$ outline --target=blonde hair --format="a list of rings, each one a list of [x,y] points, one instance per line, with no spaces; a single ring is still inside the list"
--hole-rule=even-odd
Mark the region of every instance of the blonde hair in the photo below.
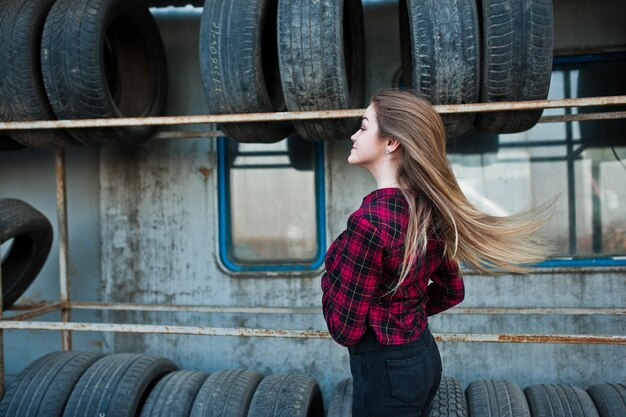
[[[528,210],[511,216],[500,217],[483,213],[465,198],[446,158],[446,136],[442,119],[429,102],[407,91],[393,90],[382,90],[373,97],[371,102],[376,113],[381,137],[393,137],[399,141],[403,149],[398,165],[398,182],[409,206],[409,221],[399,282],[392,291],[400,286],[415,263],[418,255],[425,255],[429,236],[442,241],[444,249],[444,257],[462,262],[482,273],[493,275],[507,271],[521,273],[530,271],[527,265],[547,258],[548,246],[535,233],[545,222],[545,208]]]

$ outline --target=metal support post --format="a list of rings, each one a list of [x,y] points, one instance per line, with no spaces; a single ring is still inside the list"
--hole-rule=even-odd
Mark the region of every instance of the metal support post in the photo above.
[[[64,324],[71,320],[69,304],[70,298],[70,284],[68,274],[68,243],[67,220],[66,186],[65,163],[65,155],[63,150],[57,150],[55,161],[56,183],[57,207],[57,212],[59,235],[59,257],[60,279],[60,301],[63,306],[61,310],[61,318]],[[72,350],[72,344],[71,331],[67,330],[62,330],[62,350],[67,351]]]

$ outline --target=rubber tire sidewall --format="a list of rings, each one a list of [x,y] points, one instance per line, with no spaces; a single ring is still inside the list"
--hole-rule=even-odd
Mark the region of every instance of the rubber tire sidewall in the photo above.
[[[279,0],[278,17],[278,31],[279,57],[281,80],[288,111],[310,111],[361,108],[363,103],[365,61],[364,56],[364,29],[362,5],[360,0],[346,0],[313,2],[302,0]],[[307,139],[317,141],[348,139],[358,128],[357,119],[326,120],[300,121],[293,122],[298,134]],[[350,33],[344,34],[344,20],[349,23]],[[351,41],[344,41],[349,34]]]
[[[252,399],[247,417],[278,417],[288,415],[292,417],[323,417],[324,415],[322,395],[318,384],[312,378],[298,375],[271,375],[264,378],[259,385]]]
[[[142,407],[140,417],[165,417],[173,415],[189,416],[199,390],[209,375],[201,371],[181,370],[171,372],[162,378],[152,389]]]
[[[10,152],[18,150],[26,148],[26,147],[15,140],[10,136],[8,136],[5,131],[5,134],[0,134],[0,152]]]
[[[285,111],[286,107],[277,73],[273,82],[264,71],[264,61],[274,58],[272,51],[275,46],[274,41],[266,51],[265,35],[276,18],[276,8],[278,0],[248,0],[244,2],[237,2],[230,0],[205,0],[200,29],[200,67],[206,101],[210,114],[256,113]],[[229,123],[220,125],[220,129],[231,139],[245,143],[273,143],[284,139],[293,129],[291,122],[272,122],[268,123]],[[278,58],[276,49],[275,63],[265,66],[278,68]]]
[[[508,381],[490,380],[483,380],[473,382],[467,387],[466,392],[469,416],[494,417],[530,417],[530,411],[523,392],[518,385]]]
[[[42,37],[42,69],[46,91],[56,116],[61,119],[114,118],[136,116],[146,117],[163,115],[167,97],[167,65],[163,45],[157,25],[148,8],[141,2],[122,0],[57,0],[47,17]],[[100,146],[117,145],[134,145],[149,139],[157,128],[146,125],[83,129],[69,129],[70,134],[84,144]],[[124,69],[115,101],[110,90],[109,81],[114,78],[111,72],[107,73],[104,56],[105,40],[117,36],[125,39],[123,48],[112,47],[117,57],[124,57],[125,61],[121,64]],[[124,104],[136,102],[141,95],[146,104],[142,114],[123,114]],[[123,29],[131,31],[132,36],[114,31],[107,33],[111,23],[124,22]],[[141,84],[136,81],[145,78],[151,80],[149,88],[131,88]],[[129,37],[134,40],[136,50],[127,50]],[[147,64],[148,69],[136,70],[142,64]],[[138,61],[139,51],[146,60]]]
[[[208,377],[202,386],[199,390],[189,417],[219,417],[223,416],[236,417],[247,417],[252,399],[256,389],[263,378],[261,374],[255,371],[240,369],[228,369],[214,373]]]
[[[598,384],[590,387],[586,390],[593,401],[598,411],[600,417],[621,417],[626,416],[626,384]]]
[[[577,93],[578,97],[600,97],[618,95],[626,95],[626,80],[623,75],[626,71],[626,62],[620,62],[609,67],[589,68],[583,68],[578,71],[578,78]],[[580,138],[583,146],[587,147],[626,146],[626,119],[617,119],[613,120],[596,120],[579,122]],[[580,107],[579,113],[597,113],[604,112],[608,109],[602,107]],[[626,111],[626,105],[610,106],[611,111]]]
[[[499,102],[537,100],[547,99],[551,79],[553,44],[553,15],[552,0],[479,0],[483,44],[482,53],[480,102]],[[544,112],[540,110],[497,112],[488,112],[480,113],[476,116],[475,127],[480,131],[488,133],[516,133],[528,130],[536,124]]]
[[[480,42],[478,13],[475,0],[400,0],[400,28],[402,55],[402,64],[405,82],[417,95],[425,98],[435,105],[476,103],[479,99],[480,85]],[[472,113],[442,115],[448,137],[458,137],[469,131],[473,124],[476,114]]]
[[[64,408],[74,386],[85,370],[102,355],[89,352],[53,352],[34,361],[18,374],[0,402],[0,415],[16,417],[60,417],[63,413]]]
[[[575,386],[558,384],[540,384],[527,387],[524,391],[532,417],[540,417],[548,415],[555,415],[565,417],[599,417],[598,412],[590,396],[583,390]]]
[[[3,310],[10,308],[14,303],[28,288],[40,272],[47,260],[52,244],[53,231],[52,226],[46,216],[24,201],[13,199],[0,199],[0,244],[13,239],[13,243],[2,263],[2,282]]]
[[[327,417],[351,417],[352,413],[353,391],[352,378],[347,378],[338,382],[334,389],[329,403],[329,407]]]
[[[102,413],[108,417],[132,417],[136,416],[146,393],[152,387],[165,375],[177,369],[176,365],[168,359],[151,354],[110,354],[93,363],[80,378],[72,391],[63,415],[65,417],[97,416]]]
[[[0,7],[0,86],[0,121],[22,121],[55,120],[56,116],[51,107],[45,91],[41,72],[40,53],[41,36],[46,17],[55,0],[2,0]],[[48,130],[24,130],[5,132],[0,132],[0,150],[13,150],[18,148],[2,140],[4,135],[9,136],[16,142],[24,146],[46,149],[77,147],[80,143],[72,138],[67,131],[60,129]]]

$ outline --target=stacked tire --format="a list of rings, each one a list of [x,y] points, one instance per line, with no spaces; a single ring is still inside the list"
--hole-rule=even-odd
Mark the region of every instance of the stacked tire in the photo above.
[[[480,90],[480,43],[478,14],[476,0],[401,0],[400,5],[400,19],[403,75],[406,86],[415,90],[416,94],[425,97],[434,104],[461,104],[474,103],[478,101]],[[447,136],[454,137],[461,136],[471,128],[475,119],[475,113],[443,116]]]
[[[241,417],[252,416],[275,417],[288,415],[295,417],[323,417],[324,413],[321,392],[316,381],[309,377],[294,375],[272,375],[264,377],[257,372],[241,369],[224,370],[209,374],[201,371],[181,370],[170,360],[153,354],[111,354],[105,355],[83,352],[54,352],[36,360],[17,376],[0,403],[0,417],[80,417],[84,416],[143,417]]]
[[[360,0],[342,0],[331,2],[296,0],[256,0],[239,4],[224,0],[205,0],[200,37],[201,70],[209,112],[214,114],[322,110],[357,108],[363,104],[364,78],[364,29]],[[552,0],[400,0],[400,35],[404,83],[418,95],[426,98],[434,104],[465,104],[470,103],[535,100],[547,98],[551,74],[553,35]],[[349,137],[356,127],[353,120],[327,119],[287,122],[228,123],[220,127],[226,135],[239,142],[276,142],[294,132],[308,140],[333,140]],[[473,128],[492,135],[526,131],[539,121],[542,110],[451,114],[443,117],[448,136],[452,138],[461,137]]]
[[[153,354],[101,354],[86,352],[53,352],[36,360],[17,375],[0,402],[0,417],[66,417],[91,415],[157,417],[175,416],[208,417],[324,417],[323,398],[318,384],[313,378],[297,375],[274,375],[264,376],[255,371],[242,369],[226,369],[209,374],[201,371],[181,370],[170,360]],[[532,385],[523,390],[511,381],[483,380],[472,382],[464,391],[456,378],[443,376],[437,393],[433,400],[430,417],[620,417],[626,415],[626,384],[600,384],[589,387],[586,391],[572,385],[552,384]],[[340,380],[330,398],[327,417],[350,417],[352,413],[352,379]]]
[[[591,386],[585,391],[572,385],[550,384],[532,385],[523,390],[517,385],[509,381],[493,380],[484,380],[472,382],[466,389],[464,393],[457,379],[444,376],[441,381],[439,389],[433,401],[430,416],[435,417],[611,417],[626,416],[626,384],[600,384]],[[328,417],[350,417],[352,408],[352,379],[344,379],[337,384],[331,398]]]
[[[0,5],[0,121],[18,121],[159,116],[163,113],[167,95],[167,67],[161,38],[153,18],[144,2],[117,0],[5,0]],[[200,69],[210,114],[329,110],[359,108],[364,104],[364,27],[361,1],[252,0],[245,2],[205,0],[200,32]],[[455,104],[546,99],[549,87],[552,61],[553,28],[552,0],[400,0],[402,64],[405,84],[435,104]],[[0,150],[12,150],[21,147],[62,148],[80,145],[133,145],[149,139],[156,129],[152,126],[129,126],[108,128],[29,130],[2,133]],[[348,137],[357,128],[355,119],[329,119],[283,122],[230,123],[220,128],[237,142],[275,142],[295,133],[309,140],[334,140]],[[493,134],[521,132],[535,125],[542,110],[444,115],[448,137],[460,137],[474,127],[480,131]]]
[[[156,23],[144,2],[117,0],[6,0],[0,3],[0,114],[0,121],[19,121],[157,116],[163,114],[167,93],[167,76],[164,49]],[[149,126],[110,128],[29,130],[2,132],[0,149],[8,150],[21,146],[58,149],[82,145],[134,145],[150,138],[156,128]]]
[[[233,2],[229,0],[205,0],[200,35],[200,62],[207,105],[211,114],[328,110],[358,108],[363,105],[364,78],[364,30],[361,0],[314,1],[298,0],[254,0],[243,2]],[[339,119],[288,122],[240,123],[223,124],[219,128],[237,142],[277,142],[295,133],[309,140],[336,140],[348,137],[356,130],[356,120]]]
[[[0,254],[2,275],[2,309],[7,311],[28,288],[40,272],[48,257],[51,248],[53,231],[50,223],[46,216],[27,203],[17,199],[0,199],[0,242],[3,246]]]
[[[15,378],[14,382],[9,386],[0,404],[0,416],[6,417],[13,416],[61,416],[74,387],[88,368],[101,357],[97,354],[84,352],[53,352],[33,362]]]
[[[482,24],[481,30],[483,47],[481,77],[480,102],[489,102],[541,100],[547,99],[550,83],[552,64],[553,36],[553,11],[552,0],[481,0]],[[527,130],[534,126],[542,115],[543,110],[532,110],[528,111],[500,112],[482,113],[476,117],[475,125],[478,130],[488,133],[515,133]]]
[[[466,397],[457,379],[446,376],[442,376],[439,388],[433,400],[430,415],[432,417],[468,417]],[[353,398],[352,379],[348,378],[340,381],[335,387],[331,397],[329,406],[328,417],[350,417],[352,414],[352,404]]]
[[[400,6],[403,73],[406,85],[435,104],[464,104],[468,103],[537,100],[547,98],[551,75],[553,36],[553,16],[551,0],[401,0]],[[529,129],[536,124],[542,114],[542,110],[444,115],[443,119],[449,137],[457,137],[467,133],[474,125],[479,131],[493,134],[521,132]]]

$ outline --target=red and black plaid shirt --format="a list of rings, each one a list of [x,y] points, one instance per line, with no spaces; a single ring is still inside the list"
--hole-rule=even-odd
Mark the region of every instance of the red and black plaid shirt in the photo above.
[[[364,334],[367,326],[371,327],[380,343],[387,345],[403,344],[416,340],[427,325],[427,317],[448,309],[461,302],[464,297],[463,281],[456,261],[442,259],[443,244],[433,238],[428,241],[426,255],[419,257],[405,280],[395,293],[389,294],[399,278],[403,256],[403,245],[408,225],[408,204],[399,188],[382,188],[374,191],[364,198],[361,207],[349,217],[347,230],[340,234],[327,251],[325,262],[326,270],[322,278],[323,312],[330,334],[341,345],[348,346],[356,344]]]

